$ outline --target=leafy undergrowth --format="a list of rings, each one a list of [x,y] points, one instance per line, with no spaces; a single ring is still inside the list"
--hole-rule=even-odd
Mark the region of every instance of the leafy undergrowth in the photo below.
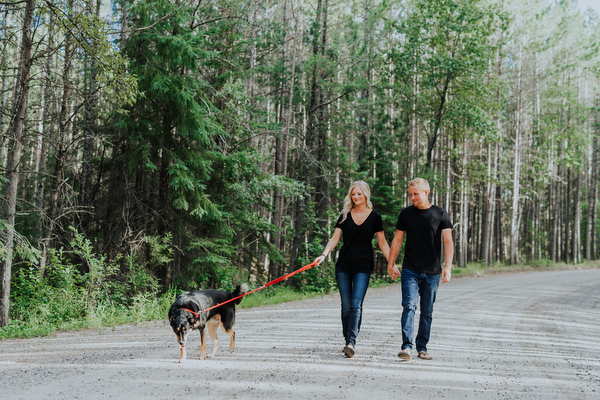
[[[112,327],[123,324],[165,319],[169,308],[176,296],[181,290],[170,289],[167,293],[161,294],[151,290],[144,295],[138,294],[128,299],[127,303],[103,300],[92,306],[81,302],[81,294],[74,284],[62,284],[60,291],[52,287],[44,288],[36,281],[36,286],[29,288],[30,299],[36,300],[27,304],[20,303],[20,319],[11,319],[9,325],[0,329],[0,339],[21,338],[40,336],[48,336],[60,331],[107,327]],[[600,268],[600,261],[588,262],[576,265],[563,263],[539,262],[509,266],[502,264],[496,264],[488,266],[478,263],[473,263],[461,268],[453,268],[453,278],[482,276],[490,274],[575,269]],[[270,305],[311,298],[316,298],[335,291],[335,287],[325,291],[304,287],[300,290],[292,288],[283,282],[245,296],[239,307],[248,308]],[[400,283],[387,278],[372,281],[370,287],[374,288]],[[70,278],[70,270],[63,270],[59,268],[57,273],[64,279]],[[23,278],[22,285],[29,284],[35,281]],[[64,268],[64,264],[57,264]],[[21,290],[28,289],[22,286]]]
[[[452,278],[470,276],[482,276],[492,274],[504,273],[525,272],[560,270],[600,268],[600,260],[599,260],[577,264],[562,263],[556,263],[544,260],[540,260],[532,262],[512,265],[508,265],[501,263],[492,264],[488,266],[482,263],[469,263],[466,267],[460,268],[454,268],[452,271]]]

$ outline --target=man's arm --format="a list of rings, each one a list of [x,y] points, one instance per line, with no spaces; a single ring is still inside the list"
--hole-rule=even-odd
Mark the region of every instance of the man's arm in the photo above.
[[[405,232],[397,229],[391,246],[388,261],[388,272],[392,279],[396,279],[400,275],[400,271],[398,269],[395,264],[396,259],[398,255],[402,245]]]
[[[442,237],[444,245],[445,266],[444,267],[441,275],[443,283],[451,281],[451,273],[454,251],[454,246],[452,236],[452,228],[447,228],[442,230]]]

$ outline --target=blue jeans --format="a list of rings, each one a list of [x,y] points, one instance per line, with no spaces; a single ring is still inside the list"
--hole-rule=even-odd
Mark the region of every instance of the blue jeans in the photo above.
[[[362,317],[362,305],[368,286],[370,278],[370,274],[366,273],[359,273],[353,274],[344,272],[336,271],[336,278],[341,299],[341,315],[344,338],[347,345],[355,346],[356,339],[359,333]]]
[[[418,298],[420,295],[420,315],[418,332],[415,343],[417,352],[423,351],[427,351],[427,344],[429,340],[432,321],[433,305],[434,304],[439,283],[440,276],[436,274],[427,274],[414,272],[403,268],[401,275],[402,299],[403,312],[401,318],[402,328],[402,337],[403,341],[402,348],[412,350],[413,346],[414,328],[414,322]]]

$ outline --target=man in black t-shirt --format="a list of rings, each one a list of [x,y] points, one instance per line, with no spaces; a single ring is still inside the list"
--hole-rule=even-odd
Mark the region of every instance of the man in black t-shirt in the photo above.
[[[420,177],[409,182],[409,194],[413,205],[401,210],[396,226],[396,233],[391,246],[388,264],[388,272],[394,280],[401,274],[395,264],[406,233],[406,243],[401,276],[403,313],[401,318],[403,343],[398,356],[403,359],[410,360],[414,334],[414,317],[416,312],[418,299],[420,297],[420,314],[419,327],[415,342],[418,357],[422,359],[432,359],[427,352],[427,344],[429,340],[432,318],[433,307],[441,274],[442,282],[449,282],[451,278],[451,272],[454,249],[452,238],[452,223],[445,209],[430,204],[428,197],[430,189],[428,182]],[[441,256],[442,240],[444,244],[445,267],[441,268]]]

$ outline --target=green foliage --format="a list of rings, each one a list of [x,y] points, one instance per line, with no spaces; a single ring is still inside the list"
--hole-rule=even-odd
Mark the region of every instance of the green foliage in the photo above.
[[[4,260],[8,252],[7,243],[7,236],[10,232],[13,236],[13,258],[19,259],[34,263],[38,261],[41,256],[41,252],[30,244],[29,240],[18,232],[11,226],[7,222],[6,220],[0,219],[0,261]]]
[[[48,260],[48,264],[44,272],[44,276],[40,278],[40,270],[32,266],[19,269],[17,274],[12,281],[11,296],[11,319],[19,320],[34,325],[41,325],[40,329],[56,329],[70,321],[83,319],[90,308],[86,298],[87,292],[85,287],[84,278],[73,264],[64,263],[64,253],[50,250]]]
[[[132,105],[138,91],[136,78],[127,72],[128,60],[117,51],[109,39],[109,24],[93,13],[76,11],[68,8],[62,9],[55,3],[49,2],[43,2],[41,9],[42,15],[50,12],[53,16],[53,24],[60,29],[74,37],[76,43],[83,51],[88,59],[93,60],[94,70],[97,83],[102,87],[104,92],[111,100],[113,105],[120,110],[123,105]]]
[[[38,134],[39,113],[30,112],[26,126],[31,135],[25,146],[16,226],[21,236],[0,220],[0,259],[7,257],[5,233],[15,233],[14,318],[24,318],[26,306],[53,323],[39,330],[98,324],[151,314],[162,307],[160,292],[219,287],[230,290],[242,281],[258,285],[290,268],[306,264],[323,250],[351,180],[366,180],[371,187],[373,207],[381,214],[389,243],[400,208],[407,205],[406,180],[420,175],[430,180],[435,198],[446,200],[454,221],[467,221],[461,250],[476,260],[483,224],[493,223],[496,249],[505,248],[515,158],[514,134],[520,121],[521,143],[519,217],[522,253],[545,256],[544,247],[554,239],[566,259],[573,250],[576,185],[581,181],[585,198],[593,176],[592,145],[599,123],[592,112],[600,74],[598,17],[589,15],[582,19],[569,2],[492,2],[485,0],[432,0],[330,2],[317,11],[317,2],[257,2],[237,1],[183,3],[164,0],[138,0],[116,4],[127,9],[128,22],[118,47],[105,21],[82,10],[84,3],[40,3],[36,11],[39,22],[32,42],[34,54],[28,108],[49,115]],[[294,294],[327,293],[335,289],[333,264],[326,263],[292,279]],[[35,267],[41,254],[28,243],[42,243],[46,220],[55,222],[47,246],[55,248],[42,271]],[[488,182],[496,183],[497,199],[491,223],[483,210]],[[387,283],[383,256],[377,248],[374,284]],[[15,53],[16,25],[6,25],[5,54]],[[591,204],[584,204],[580,228],[590,221],[598,232]],[[78,219],[88,238],[61,229]],[[272,290],[274,297],[293,293],[286,283]],[[547,229],[560,217],[558,238]],[[10,328],[26,329],[22,319],[13,319]],[[8,72],[18,60],[8,58],[2,68]],[[45,171],[36,163],[47,148]],[[18,20],[11,14],[18,9],[8,7],[7,21]],[[64,110],[69,116],[61,122],[55,116]],[[93,160],[82,160],[80,155],[92,153]]]
[[[306,294],[310,293],[321,294],[326,294],[334,291],[337,287],[335,276],[335,267],[333,263],[322,262],[323,263],[302,273],[302,276],[295,275],[300,283],[297,285],[300,292]]]
[[[231,289],[233,278],[237,270],[231,263],[231,261],[236,253],[236,249],[228,238],[202,238],[191,243],[190,248],[197,256],[188,270],[188,277],[182,286],[191,288],[189,290],[210,287],[220,287],[225,284],[224,288]]]
[[[10,312],[11,322],[7,327],[0,329],[0,338],[28,336],[46,335],[58,330],[112,325],[152,319],[164,318],[170,305],[175,299],[175,289],[171,288],[161,295],[158,280],[150,274],[146,266],[137,263],[135,257],[125,257],[119,256],[109,261],[106,256],[95,254],[89,240],[84,238],[80,233],[75,232],[75,237],[72,243],[72,255],[70,259],[63,250],[58,251],[50,249],[46,266],[43,272],[37,267],[32,265],[19,268],[11,283]],[[148,239],[153,253],[163,258],[160,262],[170,261],[163,246],[171,239],[167,237],[163,239],[154,238]],[[124,260],[127,268],[121,268],[118,262]]]
[[[259,212],[259,207],[270,208],[268,194],[275,184],[286,192],[293,191],[294,182],[288,178],[274,179],[263,171],[262,164],[269,159],[254,147],[255,136],[267,127],[272,128],[249,98],[246,85],[248,45],[243,37],[245,26],[244,10],[237,9],[235,3],[193,5],[175,4],[165,1],[140,1],[131,7],[131,24],[144,29],[129,37],[124,52],[130,60],[130,70],[138,79],[140,96],[121,118],[122,138],[125,144],[123,158],[128,165],[127,178],[145,188],[136,195],[143,204],[152,204],[152,212],[145,208],[130,209],[133,231],[142,230],[148,235],[161,235],[165,232],[174,232],[178,244],[185,253],[186,262],[182,269],[174,271],[173,282],[186,288],[231,287],[234,281],[248,275],[242,266],[232,263],[242,254],[260,249],[278,259],[282,257],[265,239],[266,234],[275,228]],[[259,47],[264,45],[262,37],[253,42]],[[228,10],[230,19],[222,17],[224,9]],[[251,237],[252,248],[244,239]],[[161,214],[157,219],[153,213]]]
[[[422,0],[416,0],[408,3],[408,16],[395,23],[399,37],[397,45],[388,55],[394,66],[393,75],[396,79],[395,87],[399,102],[405,109],[414,111],[427,135],[427,169],[441,127],[450,125],[450,130],[455,137],[460,137],[469,131],[484,135],[493,130],[485,105],[493,101],[491,83],[486,77],[489,66],[495,58],[499,44],[492,39],[506,20],[506,14],[496,6],[480,0],[456,0],[441,2]],[[414,90],[417,82],[420,90]],[[462,130],[463,125],[470,129]]]

